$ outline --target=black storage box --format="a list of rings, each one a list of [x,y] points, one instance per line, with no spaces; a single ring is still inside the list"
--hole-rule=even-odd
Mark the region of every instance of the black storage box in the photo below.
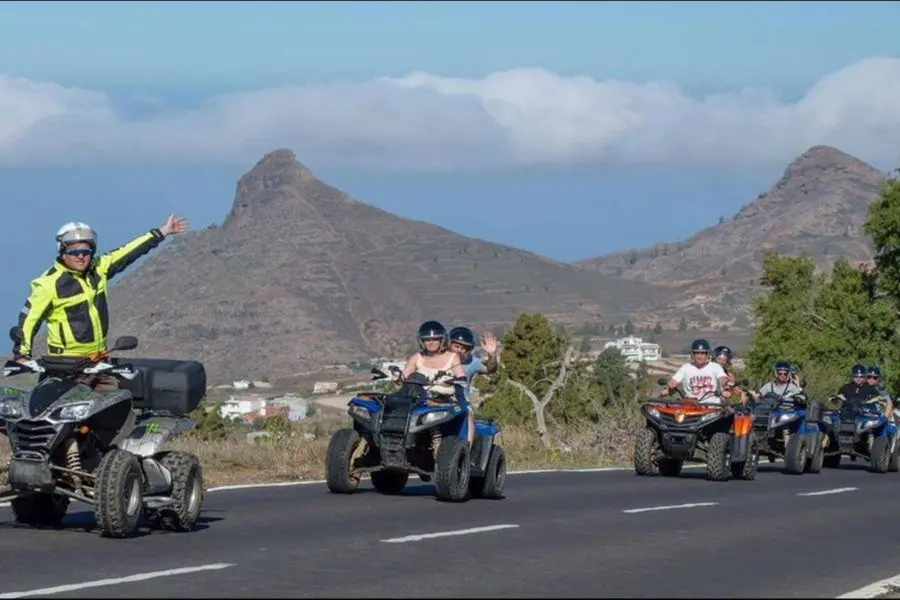
[[[185,415],[195,410],[206,393],[207,379],[205,369],[202,363],[195,361],[141,358],[131,359],[119,358],[113,362],[129,364],[139,371],[139,375],[133,380],[120,379],[120,388],[129,390],[134,395],[134,408],[168,412]]]

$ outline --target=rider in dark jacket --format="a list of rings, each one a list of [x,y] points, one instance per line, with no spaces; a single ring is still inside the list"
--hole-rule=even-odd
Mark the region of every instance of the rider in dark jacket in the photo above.
[[[860,364],[856,364],[851,369],[851,381],[840,388],[838,394],[843,397],[845,402],[858,405],[873,397],[880,397],[878,390],[866,381],[867,370],[865,366]]]

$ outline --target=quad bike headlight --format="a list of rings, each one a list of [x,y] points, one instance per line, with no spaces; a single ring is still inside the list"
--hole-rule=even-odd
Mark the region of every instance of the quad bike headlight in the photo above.
[[[22,403],[17,400],[5,400],[0,402],[0,417],[11,418],[17,418],[22,416]]]
[[[440,410],[438,411],[432,411],[424,414],[419,420],[422,427],[426,427],[444,420],[450,416],[450,410]]]
[[[784,424],[793,420],[797,419],[799,415],[796,413],[786,413],[788,414],[773,415],[770,417],[770,421],[769,426],[772,427]]]
[[[92,403],[86,402],[88,403],[79,403],[63,406],[59,411],[59,418],[63,420],[74,421],[78,421],[84,419],[88,414]]]
[[[722,415],[718,412],[710,412],[702,415],[700,418],[701,423],[710,421],[715,419]]]
[[[860,427],[860,431],[871,429],[879,424],[880,419],[869,419],[861,423]]]
[[[359,405],[351,404],[349,408],[349,412],[352,416],[356,416],[363,419],[370,419],[371,414],[368,408]]]
[[[660,418],[660,414],[658,410],[659,409],[653,408],[652,407],[647,410],[649,416],[655,419],[659,419]]]

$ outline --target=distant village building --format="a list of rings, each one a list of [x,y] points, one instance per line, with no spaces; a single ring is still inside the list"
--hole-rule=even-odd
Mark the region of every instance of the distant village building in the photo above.
[[[313,394],[318,394],[333,393],[337,391],[338,387],[338,382],[315,382],[313,390]]]
[[[264,411],[268,403],[266,399],[258,396],[250,395],[244,396],[232,397],[221,404],[219,408],[221,417],[229,419],[242,416],[249,413],[255,413],[259,414]]]
[[[628,362],[649,362],[661,360],[661,350],[659,345],[654,343],[644,342],[642,338],[631,336],[616,339],[606,343],[603,349],[614,348],[620,352]]]

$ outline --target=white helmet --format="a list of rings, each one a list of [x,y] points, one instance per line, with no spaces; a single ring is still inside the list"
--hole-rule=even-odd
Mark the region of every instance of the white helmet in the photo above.
[[[94,230],[84,222],[74,221],[67,223],[60,227],[57,232],[56,237],[58,252],[62,252],[65,246],[69,244],[81,242],[88,243],[95,251],[97,246],[97,236]]]

